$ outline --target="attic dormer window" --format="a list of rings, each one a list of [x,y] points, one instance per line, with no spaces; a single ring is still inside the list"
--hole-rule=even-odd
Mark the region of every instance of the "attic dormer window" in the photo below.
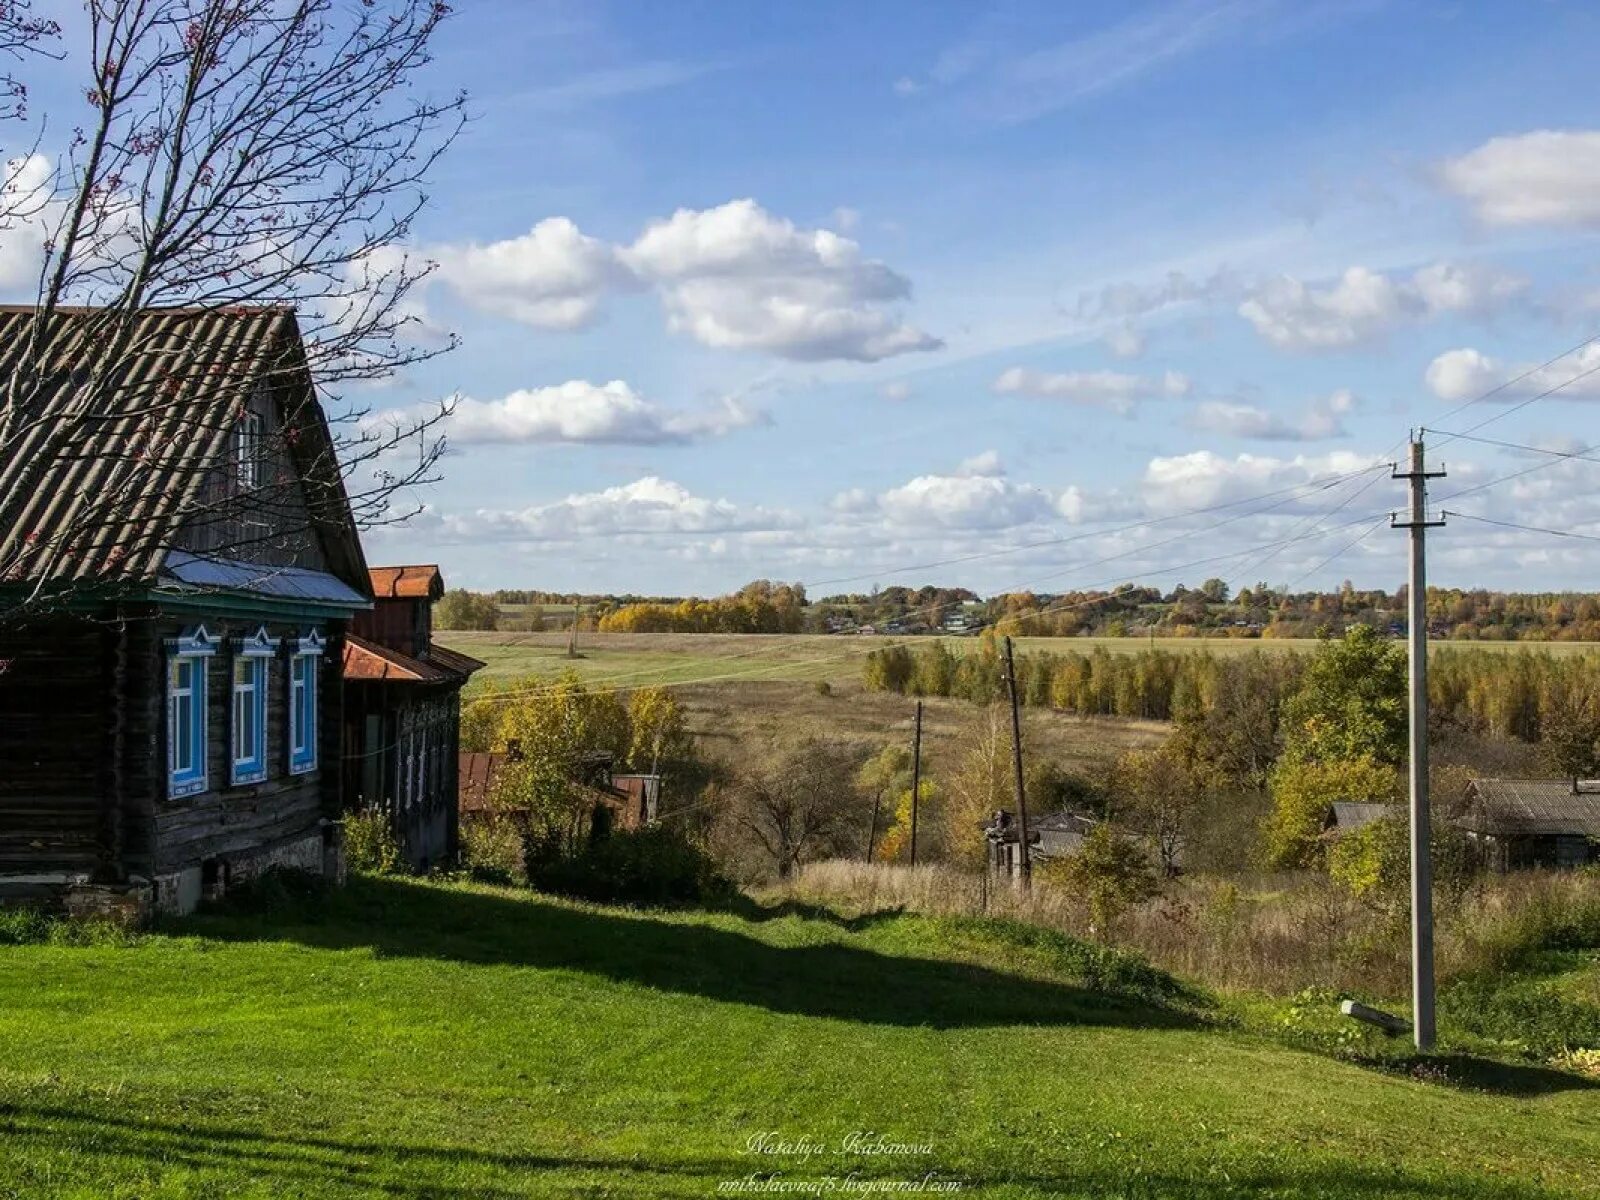
[[[263,420],[259,413],[247,411],[240,419],[235,436],[235,454],[237,479],[242,489],[254,489],[260,485],[262,472]]]

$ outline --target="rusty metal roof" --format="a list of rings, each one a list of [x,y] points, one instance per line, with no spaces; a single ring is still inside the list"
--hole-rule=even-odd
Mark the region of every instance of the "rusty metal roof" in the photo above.
[[[462,684],[471,673],[485,665],[470,657],[434,647],[425,658],[414,658],[399,651],[353,634],[346,634],[342,675],[346,681],[372,681]]]
[[[443,579],[436,564],[374,567],[368,570],[374,595],[380,599],[404,598],[438,600],[444,593]]]
[[[1493,835],[1569,835],[1600,837],[1600,792],[1587,790],[1598,786],[1588,780],[1577,783],[1569,779],[1494,779],[1480,778],[1470,784],[1467,807],[1459,822],[1466,828]]]
[[[364,593],[369,583],[324,415],[317,404],[293,310],[275,306],[148,310],[135,316],[126,345],[114,345],[115,314],[107,309],[62,308],[45,323],[32,307],[4,306],[0,308],[0,387],[20,386],[21,403],[0,468],[0,582],[44,580],[54,583],[142,583],[154,580],[186,516],[192,514],[208,473],[223,461],[246,397],[268,377],[311,402],[295,405],[293,452],[302,481],[319,485],[307,499],[337,577]]]

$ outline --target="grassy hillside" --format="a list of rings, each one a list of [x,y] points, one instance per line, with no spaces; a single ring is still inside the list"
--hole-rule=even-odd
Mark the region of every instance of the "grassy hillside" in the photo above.
[[[669,916],[574,906],[511,891],[416,882],[359,880],[328,908],[293,917],[201,917],[132,946],[0,946],[0,1196],[706,1197],[754,1172],[778,1172],[790,1183],[858,1172],[869,1180],[963,1180],[967,1196],[1528,1196],[1600,1193],[1600,1104],[1574,1077],[1527,1067],[1488,1071],[1478,1091],[1367,1070],[1217,1027],[1213,1012],[1154,971],[1049,934],[994,922],[885,915],[850,921],[810,908]],[[858,1131],[904,1144],[907,1155],[843,1154],[838,1140]]]

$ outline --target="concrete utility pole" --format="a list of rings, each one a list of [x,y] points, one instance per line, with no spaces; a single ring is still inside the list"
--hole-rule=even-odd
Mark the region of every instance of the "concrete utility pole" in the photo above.
[[[1391,526],[1410,530],[1409,616],[1409,781],[1412,947],[1413,1028],[1416,1047],[1423,1052],[1432,1049],[1435,1036],[1435,994],[1433,928],[1431,886],[1428,733],[1427,631],[1425,532],[1428,527],[1443,526],[1444,520],[1427,520],[1426,480],[1445,476],[1443,470],[1429,472],[1425,467],[1424,444],[1416,435],[1410,443],[1409,469],[1394,471],[1394,478],[1410,481],[1410,507],[1406,521],[1392,514]]]
[[[1008,635],[1004,640],[1006,675],[1011,711],[1015,801],[1017,806],[1018,818],[1020,879],[1022,888],[1026,892],[1031,890],[1031,855],[1023,769],[1019,706],[1019,697],[1015,674],[1012,639]]]
[[[919,699],[916,704],[915,715],[911,804],[910,857],[910,866],[915,867],[917,860],[917,840],[920,797],[920,749],[922,728],[923,702]]]

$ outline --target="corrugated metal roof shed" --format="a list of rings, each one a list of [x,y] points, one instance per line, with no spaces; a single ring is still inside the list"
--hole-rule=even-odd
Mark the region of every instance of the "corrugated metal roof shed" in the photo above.
[[[1482,833],[1501,836],[1516,835],[1548,836],[1569,835],[1600,837],[1600,785],[1586,780],[1576,784],[1570,779],[1485,779],[1477,779],[1470,784],[1467,808],[1459,823],[1464,827]]]
[[[1404,815],[1404,810],[1397,805],[1378,803],[1337,801],[1332,804],[1332,809],[1325,827],[1343,833],[1350,832],[1389,816]]]

